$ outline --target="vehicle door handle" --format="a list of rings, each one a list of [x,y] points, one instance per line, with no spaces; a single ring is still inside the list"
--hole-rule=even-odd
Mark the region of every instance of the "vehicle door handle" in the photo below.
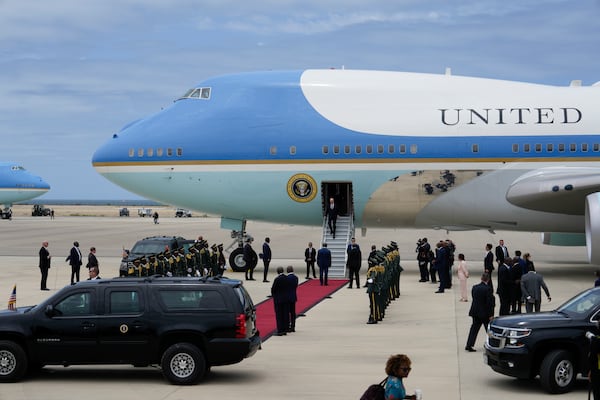
[[[144,324],[140,321],[133,321],[132,326],[135,329],[139,329],[144,327]]]

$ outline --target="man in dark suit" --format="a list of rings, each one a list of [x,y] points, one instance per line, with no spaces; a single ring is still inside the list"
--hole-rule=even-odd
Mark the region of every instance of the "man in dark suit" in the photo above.
[[[329,204],[327,206],[326,211],[326,215],[328,219],[328,225],[330,232],[333,236],[334,240],[335,239],[336,227],[337,218],[339,209],[338,208],[337,204],[335,202],[333,197],[332,196],[329,200]]]
[[[289,302],[290,282],[284,272],[283,267],[277,267],[277,276],[274,281],[271,288],[271,295],[274,303],[274,307],[277,329],[276,335],[281,336],[286,335],[286,333],[289,329]]]
[[[356,280],[356,288],[359,289],[360,288],[359,277],[359,272],[361,267],[362,255],[360,248],[358,244],[356,244],[356,239],[352,237],[351,242],[347,248],[347,265],[349,272],[349,284],[348,288],[352,288],[354,279]]]
[[[507,248],[505,245],[503,239],[499,240],[499,244],[495,249],[496,260],[499,266],[503,263],[506,258],[509,258],[509,253]]]
[[[270,262],[272,257],[272,253],[270,247],[270,238],[266,237],[262,247],[262,258],[264,267],[263,276],[263,282],[269,282],[267,279]]]
[[[484,273],[488,273],[490,278],[489,283],[492,290],[493,291],[492,273],[495,269],[494,264],[494,256],[491,250],[493,248],[492,244],[488,243],[485,248],[486,248],[486,254],[484,258]]]
[[[307,266],[307,270],[305,279],[311,279],[310,276],[310,272],[312,268],[312,272],[313,278],[316,278],[315,269],[314,267],[316,259],[316,251],[313,247],[313,246],[312,242],[309,242],[304,254],[305,256],[305,261]]]
[[[96,249],[95,247],[91,247],[90,249],[90,253],[88,255],[88,262],[86,266],[89,269],[96,267],[99,271],[99,266],[97,258],[95,255],[96,251]]]
[[[71,286],[75,283],[80,281],[80,268],[82,264],[82,256],[81,252],[79,248],[79,244],[76,240],[71,248],[70,253],[66,260],[71,266]]]
[[[287,274],[287,278],[289,282],[288,294],[289,326],[289,332],[295,332],[296,312],[297,293],[297,289],[299,281],[298,277],[295,275],[294,271],[293,266],[288,266],[286,270]]]
[[[44,241],[39,251],[39,268],[41,272],[41,281],[40,288],[45,291],[49,290],[47,287],[47,283],[48,271],[50,268],[51,261],[51,257],[47,249],[48,245],[48,241]]]
[[[495,300],[492,288],[489,285],[489,275],[486,273],[482,274],[480,283],[472,287],[472,302],[469,313],[472,318],[472,324],[469,333],[465,349],[470,352],[477,351],[473,348],[478,334],[482,324],[487,331],[488,324],[494,316]]]
[[[434,293],[443,293],[448,286],[450,281],[448,253],[448,249],[443,241],[439,241],[436,246],[436,257],[434,261],[435,267],[437,271],[439,279],[439,289]]]
[[[327,243],[323,243],[322,247],[317,253],[317,264],[319,268],[320,272],[320,284],[327,286],[328,284],[328,270],[331,265],[331,252],[327,247]]]
[[[509,315],[510,311],[512,288],[514,284],[511,273],[512,261],[510,258],[505,258],[503,262],[498,269],[498,280],[497,289],[496,293],[498,294],[500,301],[499,315]]]
[[[248,238],[245,245],[243,249],[243,257],[245,264],[245,280],[254,280],[253,275],[254,268],[256,267],[258,261],[258,257],[256,253],[253,249],[251,245],[252,241],[252,238]]]

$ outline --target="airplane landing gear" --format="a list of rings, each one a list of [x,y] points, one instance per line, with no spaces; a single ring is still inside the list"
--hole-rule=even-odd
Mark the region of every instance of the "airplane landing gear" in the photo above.
[[[237,245],[237,247],[230,253],[229,260],[229,265],[233,271],[238,272],[244,272],[246,268],[246,264],[243,258],[243,248],[244,244],[247,239],[252,237],[244,231],[239,231],[233,230],[231,233],[231,237],[235,240],[228,246],[227,250]]]

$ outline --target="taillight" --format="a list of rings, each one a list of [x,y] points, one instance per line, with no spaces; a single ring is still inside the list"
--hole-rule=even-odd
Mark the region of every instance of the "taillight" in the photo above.
[[[236,317],[235,332],[235,337],[238,338],[246,338],[246,319],[245,314],[240,314]]]

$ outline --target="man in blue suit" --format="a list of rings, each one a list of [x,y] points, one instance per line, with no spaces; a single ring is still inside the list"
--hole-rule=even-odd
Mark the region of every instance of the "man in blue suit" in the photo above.
[[[322,247],[317,253],[317,264],[319,268],[320,272],[320,284],[328,286],[328,270],[331,265],[331,252],[327,247],[327,243],[323,243]]]
[[[270,282],[267,280],[269,267],[272,256],[272,254],[270,246],[270,238],[266,237],[262,247],[261,259],[262,257],[264,267],[263,276],[263,282]]]

